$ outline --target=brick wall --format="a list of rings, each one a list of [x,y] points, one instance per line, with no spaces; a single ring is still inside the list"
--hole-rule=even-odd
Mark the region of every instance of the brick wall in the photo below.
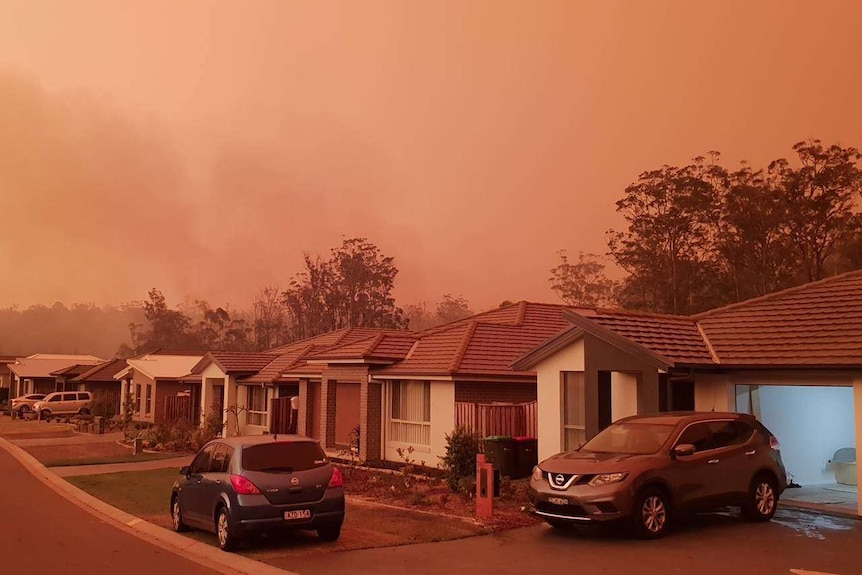
[[[378,461],[382,459],[382,455],[380,451],[381,440],[382,412],[381,408],[382,394],[382,383],[375,381],[368,383],[367,379],[362,385],[360,400],[361,428],[360,457],[361,461]]]
[[[297,434],[304,436],[312,436],[308,428],[311,417],[312,402],[309,395],[309,387],[308,380],[300,380],[298,387],[298,394],[300,399],[300,403],[297,424]]]
[[[537,388],[536,383],[530,383],[492,382],[488,383],[468,382],[455,382],[455,402],[482,403],[500,402],[517,403],[523,403],[537,400]]]

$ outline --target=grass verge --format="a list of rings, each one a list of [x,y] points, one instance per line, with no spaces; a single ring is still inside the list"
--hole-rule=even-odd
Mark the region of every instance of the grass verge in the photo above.
[[[182,456],[175,453],[143,453],[136,455],[130,453],[121,455],[78,459],[76,458],[50,460],[43,463],[47,467],[82,466],[121,463],[132,463],[156,460],[176,458]]]

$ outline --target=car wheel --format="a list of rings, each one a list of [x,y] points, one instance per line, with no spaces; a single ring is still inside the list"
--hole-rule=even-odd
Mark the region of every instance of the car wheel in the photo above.
[[[175,495],[171,501],[171,510],[172,526],[175,532],[183,532],[188,530],[188,526],[183,521],[182,514],[179,502],[179,498]]]
[[[769,521],[774,515],[776,511],[779,497],[777,491],[775,481],[767,475],[759,475],[753,480],[745,503],[741,508],[742,515],[747,519],[753,521],[762,522]]]
[[[81,408],[78,413],[78,414],[82,416],[86,416],[90,415],[90,410],[86,408]]]
[[[26,405],[22,405],[19,409],[19,414],[22,418],[26,416],[26,414],[30,411],[30,407]]]
[[[341,527],[341,523],[339,525],[332,527],[321,528],[317,530],[318,537],[323,541],[331,542],[336,540],[340,537]]]
[[[231,551],[236,549],[238,545],[238,539],[233,531],[229,514],[226,508],[222,507],[217,514],[216,523],[216,533],[219,547],[224,551]]]
[[[635,532],[638,537],[646,539],[653,539],[661,537],[667,533],[670,521],[670,510],[669,497],[660,489],[645,489],[638,498],[633,513]]]
[[[46,421],[50,421],[52,417],[52,414],[50,410],[41,410],[39,413],[39,419],[41,419]]]

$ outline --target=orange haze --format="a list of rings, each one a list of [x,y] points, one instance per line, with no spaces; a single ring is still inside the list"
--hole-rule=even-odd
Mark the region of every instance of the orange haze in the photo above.
[[[325,253],[345,237],[366,236],[397,261],[399,302],[436,301],[444,293],[462,294],[478,309],[509,299],[555,300],[547,280],[558,249],[604,252],[604,231],[621,225],[613,203],[641,171],[719,149],[729,166],[745,158],[758,165],[790,152],[790,145],[809,136],[859,146],[862,135],[862,4],[852,1],[596,2],[552,1],[328,2],[148,0],[2,0],[0,7],[0,255],[0,306],[52,301],[114,303],[143,298],[156,285],[175,301],[188,295],[244,306],[260,285],[285,282],[300,268],[303,251]]]

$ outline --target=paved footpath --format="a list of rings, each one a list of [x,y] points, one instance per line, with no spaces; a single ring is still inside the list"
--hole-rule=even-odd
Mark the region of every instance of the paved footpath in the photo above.
[[[52,471],[57,475],[61,477],[66,477],[112,473],[130,471],[140,471],[175,468],[178,470],[182,467],[191,463],[193,455],[186,456],[137,462],[69,466],[51,467]]]

